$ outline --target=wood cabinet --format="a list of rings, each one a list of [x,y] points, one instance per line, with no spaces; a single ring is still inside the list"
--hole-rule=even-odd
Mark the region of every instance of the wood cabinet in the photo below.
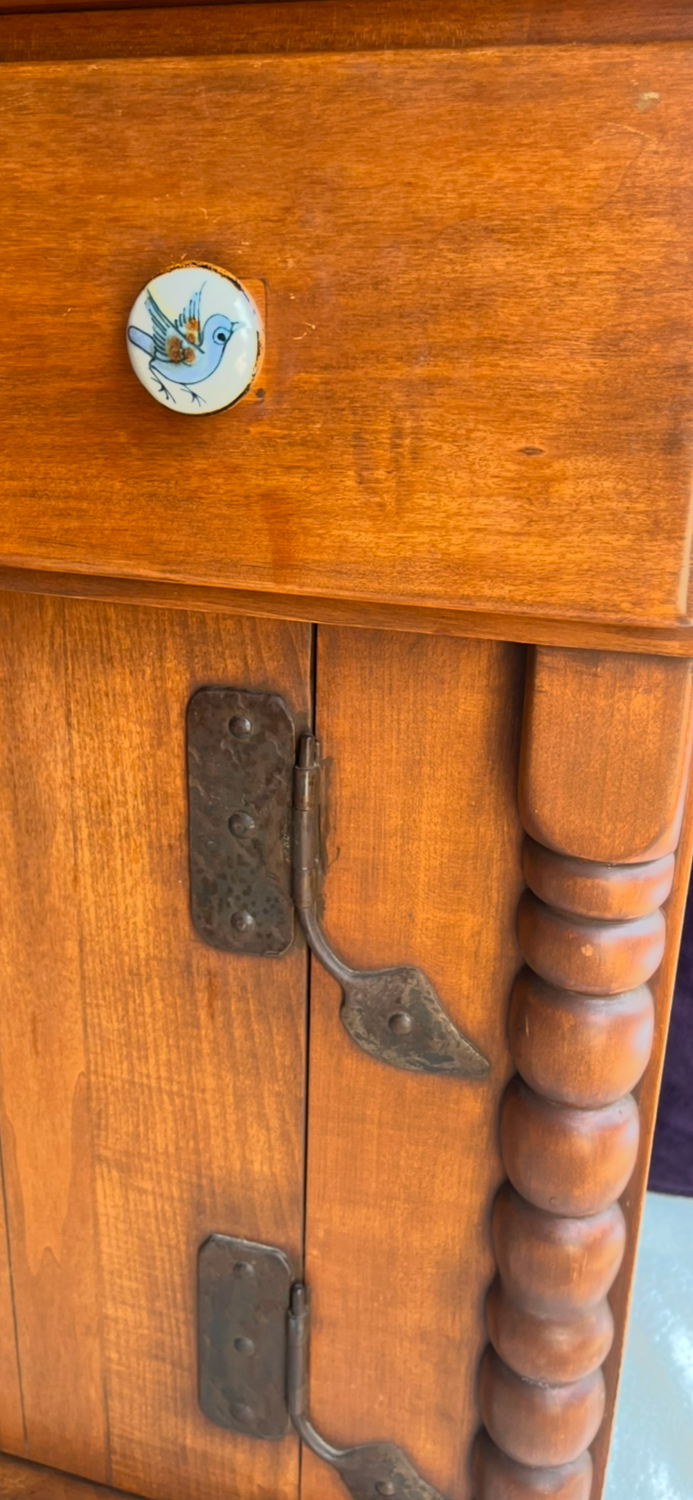
[[[312,1291],[310,1415],[338,1448],[384,1441],[405,1451],[422,1485],[374,1469],[351,1494],[415,1500],[597,1500],[601,1492],[693,838],[688,779],[691,738],[690,474],[693,457],[690,143],[691,21],[687,8],[478,6],[299,3],[38,10],[16,3],[0,20],[4,304],[13,365],[4,385],[0,560],[1,956],[0,1495],[69,1500],[122,1494],[165,1500],[340,1500],[346,1479],[291,1433],[271,1442],[213,1424],[198,1405],[198,1250],[215,1233],[279,1249]],[[202,940],[191,919],[185,713],[193,693],[210,685],[281,696],[298,734],[312,728],[323,746],[321,915],[328,941],[357,970],[416,965],[489,1071],[469,1078],[392,1066],[358,1048],[340,1021],[340,991],[298,934],[282,957],[225,951]],[[253,289],[266,332],[262,375],[234,409],[191,422],[151,401],[128,368],[127,311],[149,276],[189,259],[223,266]]]

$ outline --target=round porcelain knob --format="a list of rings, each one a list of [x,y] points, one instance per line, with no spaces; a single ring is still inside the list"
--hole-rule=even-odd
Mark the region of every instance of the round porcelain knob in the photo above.
[[[130,360],[137,377],[156,400],[175,411],[192,415],[208,414],[233,405],[244,395],[258,373],[262,352],[262,332],[259,312],[249,292],[235,278],[215,266],[185,263],[154,277],[141,291],[128,318],[127,344]]]

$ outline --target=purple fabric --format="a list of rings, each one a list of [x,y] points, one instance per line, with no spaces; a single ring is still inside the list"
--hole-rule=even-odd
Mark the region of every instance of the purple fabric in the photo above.
[[[693,884],[689,890],[667,1047],[648,1186],[651,1191],[677,1195],[693,1196]]]

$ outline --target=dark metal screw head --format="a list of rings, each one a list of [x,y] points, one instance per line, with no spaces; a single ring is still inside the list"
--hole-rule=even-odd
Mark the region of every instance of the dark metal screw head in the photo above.
[[[395,1496],[396,1493],[394,1484],[390,1481],[383,1481],[376,1484],[376,1491],[378,1495],[385,1497],[390,1497]]]
[[[246,837],[255,830],[255,822],[251,815],[245,812],[237,811],[229,818],[228,826],[231,832],[235,837],[241,839]]]
[[[235,1264],[233,1270],[235,1276],[243,1278],[250,1278],[255,1274],[253,1265],[248,1262],[244,1261],[240,1261]]]
[[[232,914],[231,919],[231,925],[235,931],[241,934],[249,932],[254,927],[255,923],[253,916],[248,911],[240,911]]]
[[[412,1031],[413,1023],[411,1016],[407,1012],[397,1010],[389,1018],[388,1024],[391,1031],[396,1035],[403,1036],[407,1035]],[[385,1491],[381,1493],[394,1493],[394,1491],[389,1492]]]
[[[235,1420],[246,1425],[252,1422],[255,1414],[252,1408],[246,1404],[241,1402],[231,1403],[231,1413]]]
[[[249,1355],[254,1354],[255,1346],[252,1340],[246,1337],[241,1337],[234,1339],[234,1346],[237,1351],[243,1354]]]
[[[252,723],[246,716],[237,716],[230,720],[229,725],[230,732],[236,739],[246,739],[252,732]]]

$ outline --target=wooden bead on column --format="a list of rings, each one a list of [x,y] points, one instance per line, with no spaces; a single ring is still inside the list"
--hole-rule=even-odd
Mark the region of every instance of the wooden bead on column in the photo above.
[[[588,1500],[592,1465],[587,1451],[602,1421],[605,1387],[600,1367],[612,1343],[614,1323],[605,1297],[620,1266],[625,1241],[624,1220],[617,1202],[632,1173],[639,1145],[638,1108],[630,1092],[645,1070],[652,1044],[654,1007],[646,982],[661,962],[666,928],[661,910],[647,905],[668,895],[674,864],[670,858],[627,869],[620,886],[610,868],[561,858],[527,840],[523,869],[530,888],[523,896],[518,915],[518,937],[528,966],[516,980],[510,1007],[510,1045],[519,1074],[508,1086],[501,1115],[501,1149],[509,1180],[496,1201],[492,1223],[499,1275],[489,1294],[486,1319],[490,1341],[480,1372],[480,1403],[487,1434],[475,1456],[476,1500],[538,1495]]]

